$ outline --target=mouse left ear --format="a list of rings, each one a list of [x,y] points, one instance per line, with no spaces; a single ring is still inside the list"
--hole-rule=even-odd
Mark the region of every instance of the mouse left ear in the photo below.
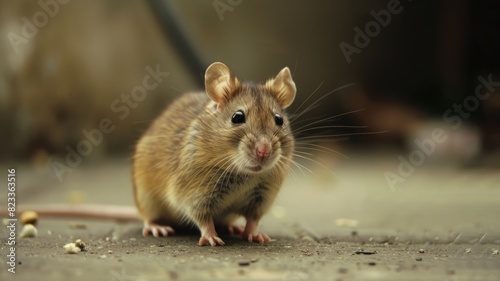
[[[291,75],[289,68],[285,66],[278,74],[275,78],[270,80],[266,82],[266,86],[271,94],[273,94],[282,108],[286,108],[290,106],[294,100],[296,95],[296,87]]]
[[[215,62],[208,67],[205,73],[205,89],[209,97],[217,104],[217,108],[219,109],[227,103],[231,97],[237,90],[240,86],[240,82],[238,80],[231,71],[225,64],[219,62]]]

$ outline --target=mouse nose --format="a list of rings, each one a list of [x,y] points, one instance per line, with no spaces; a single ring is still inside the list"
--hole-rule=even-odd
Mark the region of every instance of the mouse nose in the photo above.
[[[266,158],[270,155],[271,149],[271,147],[269,143],[258,143],[256,146],[256,156],[261,159],[265,159]]]

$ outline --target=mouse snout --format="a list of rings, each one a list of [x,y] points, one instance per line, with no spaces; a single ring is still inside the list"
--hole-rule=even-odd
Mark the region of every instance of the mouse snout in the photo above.
[[[256,156],[258,159],[263,160],[269,156],[271,152],[272,149],[270,143],[267,141],[261,141],[257,143],[255,148]]]

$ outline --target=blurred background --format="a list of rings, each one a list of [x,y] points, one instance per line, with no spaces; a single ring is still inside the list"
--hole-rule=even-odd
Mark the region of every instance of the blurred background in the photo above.
[[[443,128],[448,140],[436,147],[435,158],[474,163],[488,155],[488,163],[497,163],[500,138],[498,123],[500,115],[500,3],[496,1],[449,0],[433,1],[245,1],[241,0],[187,1],[154,1],[109,0],[105,1],[44,0],[38,1],[0,1],[0,126],[5,135],[0,140],[1,162],[30,161],[38,165],[46,165],[50,159],[63,159],[76,150],[89,163],[109,156],[120,155],[129,157],[140,134],[171,100],[186,92],[202,89],[204,70],[212,62],[221,61],[228,65],[239,78],[261,82],[275,75],[285,66],[291,67],[299,96],[289,111],[299,113],[324,95],[323,100],[299,118],[297,126],[353,111],[364,110],[314,124],[324,127],[304,132],[320,136],[369,133],[350,137],[319,138],[323,146],[343,150],[365,151],[392,150],[407,152],[417,149],[414,139],[431,139],[434,128]],[[147,82],[156,86],[141,92],[146,77],[158,69],[162,74]],[[323,126],[366,126],[367,127],[330,129]],[[336,92],[332,90],[350,83],[356,84]],[[82,140],[87,140],[93,145],[85,148]],[[111,129],[106,133],[101,126]]]
[[[171,101],[186,92],[203,90],[205,68],[214,61],[224,62],[241,79],[262,82],[274,76],[285,66],[289,66],[298,89],[297,99],[288,111],[295,119],[292,126],[299,140],[294,158],[298,163],[291,172],[272,209],[262,222],[261,229],[271,235],[326,237],[347,241],[358,236],[365,241],[422,241],[426,243],[500,243],[500,169],[500,2],[480,0],[261,1],[235,0],[186,1],[76,0],[0,1],[0,127],[3,132],[0,142],[0,165],[4,171],[11,167],[17,168],[17,195],[19,207],[64,203],[75,204],[83,203],[134,206],[130,166],[134,146],[141,134]]]

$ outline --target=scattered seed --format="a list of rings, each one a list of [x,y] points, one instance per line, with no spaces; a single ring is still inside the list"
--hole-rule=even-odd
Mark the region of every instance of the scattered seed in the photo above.
[[[355,227],[359,226],[359,221],[354,219],[342,218],[340,218],[335,221],[337,226],[341,227],[350,228],[355,228]]]
[[[36,212],[32,211],[26,211],[21,214],[20,219],[21,223],[25,225],[29,224],[36,225],[38,219],[38,215]]]
[[[37,230],[35,226],[31,224],[26,224],[21,231],[20,236],[20,237],[25,238],[32,237],[36,237],[37,235]]]
[[[368,265],[371,266],[375,266],[376,264],[376,262],[368,262]]]
[[[63,246],[63,247],[66,253],[69,254],[75,254],[81,251],[81,249],[74,244],[76,243],[69,243]]]
[[[306,235],[301,238],[301,239],[307,241],[315,241],[314,238],[309,235]]]
[[[423,249],[419,249],[419,253],[425,253],[425,250]]]
[[[465,253],[471,253],[472,252],[471,248],[466,248],[465,251]]]

